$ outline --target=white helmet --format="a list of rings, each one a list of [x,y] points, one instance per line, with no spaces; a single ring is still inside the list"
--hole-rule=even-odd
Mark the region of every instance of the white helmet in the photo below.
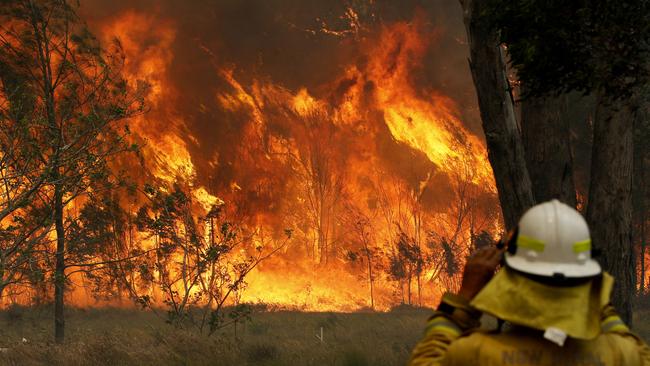
[[[505,256],[506,264],[513,269],[530,274],[548,277],[562,277],[573,278],[590,277],[601,273],[601,267],[595,260],[591,259],[591,242],[588,225],[581,214],[571,207],[554,199],[537,205],[526,211],[519,222],[515,247],[511,246]]]

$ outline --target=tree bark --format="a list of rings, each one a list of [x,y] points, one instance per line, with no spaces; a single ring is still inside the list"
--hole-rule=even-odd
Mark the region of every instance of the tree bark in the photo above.
[[[616,280],[612,296],[612,302],[625,322],[631,325],[632,317],[632,296],[634,292],[634,251],[632,245],[632,202],[631,198],[633,157],[633,112],[629,103],[615,103],[601,98],[598,103],[595,117],[591,175],[587,214],[587,220],[589,224],[594,247],[602,251],[600,262],[604,270],[612,274]]]
[[[54,205],[55,212],[56,242],[56,256],[55,273],[54,277],[55,281],[55,294],[54,298],[55,302],[54,318],[55,322],[55,342],[60,344],[64,342],[65,325],[64,310],[65,269],[65,232],[63,220],[63,195],[61,185],[55,186],[55,200]]]
[[[635,128],[633,140],[633,189],[632,193],[633,207],[633,245],[639,247],[638,294],[642,295],[645,293],[646,281],[645,259],[646,247],[646,226],[648,219],[647,213],[648,203],[648,186],[647,175],[648,167],[646,162],[650,156],[650,149],[647,144],[647,139],[650,135],[650,123],[647,122],[650,115],[648,111],[649,106],[646,100],[641,106],[641,112],[636,114],[635,123]]]
[[[510,87],[506,74],[504,56],[498,41],[498,35],[483,21],[475,16],[485,10],[485,0],[461,0],[470,49],[470,67],[477,94],[484,133],[485,133],[489,160],[493,170],[506,229],[514,228],[522,214],[534,204],[531,182],[527,169],[522,141],[515,117]]]
[[[531,181],[535,200],[539,202],[544,202],[555,198],[573,207],[576,207],[576,194],[573,173],[573,163],[570,139],[569,121],[564,116],[566,108],[566,100],[564,96],[556,97],[536,98],[532,97],[524,99],[521,106],[521,128],[527,166]]]

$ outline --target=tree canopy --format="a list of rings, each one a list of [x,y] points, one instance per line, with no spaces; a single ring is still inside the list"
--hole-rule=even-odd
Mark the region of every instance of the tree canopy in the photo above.
[[[613,99],[630,97],[637,88],[650,82],[650,68],[648,64],[650,53],[650,0],[628,0],[624,1],[602,0],[597,1],[581,0],[570,1],[554,0],[489,0],[490,7],[483,15],[483,20],[500,31],[500,41],[507,46],[511,65],[517,70],[519,80],[525,83],[527,95],[559,94],[576,90],[587,94],[598,90]]]

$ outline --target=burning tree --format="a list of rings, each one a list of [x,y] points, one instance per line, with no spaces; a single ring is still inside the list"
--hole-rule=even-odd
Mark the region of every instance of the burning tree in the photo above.
[[[111,190],[100,192],[90,193],[86,202],[81,209],[77,217],[70,217],[68,228],[69,232],[68,245],[66,256],[66,267],[73,270],[66,272],[66,278],[70,279],[76,274],[83,274],[82,281],[89,281],[92,286],[92,293],[95,298],[109,300],[120,299],[126,294],[130,300],[138,300],[135,275],[137,262],[147,253],[141,249],[140,243],[134,243],[132,232],[132,219],[130,214],[123,208],[116,191]],[[133,193],[126,196],[133,197]]]
[[[25,87],[13,91],[23,95],[12,100],[30,101],[22,117],[32,119],[31,127],[15,145],[29,149],[30,144],[37,142],[37,150],[28,153],[35,167],[29,169],[27,180],[33,186],[24,190],[23,198],[37,198],[38,206],[50,210],[46,227],[54,226],[56,241],[53,274],[55,293],[55,340],[62,343],[64,337],[64,305],[67,227],[66,205],[93,189],[95,183],[100,180],[109,182],[112,178],[108,170],[108,162],[111,157],[130,148],[125,142],[126,130],[119,130],[116,125],[126,117],[142,111],[143,105],[139,93],[130,93],[128,84],[119,76],[123,61],[118,42],[111,52],[105,52],[75,14],[75,7],[63,0],[35,1],[27,0],[3,1],[1,38],[3,49],[3,63],[11,66],[13,73],[19,75]]]
[[[339,199],[343,191],[342,161],[336,159],[334,146],[336,134],[336,127],[331,120],[328,114],[319,110],[307,111],[305,116],[298,116],[301,125],[299,130],[300,140],[305,143],[297,146],[297,151],[289,153],[294,171],[304,186],[304,194],[306,208],[312,225],[316,232],[315,244],[316,252],[315,259],[321,264],[326,264],[331,253],[335,249],[331,247],[334,242],[336,210],[340,203]]]
[[[400,295],[403,304],[405,297],[405,288],[406,290],[406,304],[413,305],[412,294],[412,284],[413,280],[419,278],[423,272],[425,260],[420,247],[417,244],[414,239],[399,229],[397,241],[393,251],[390,255],[388,273],[390,279],[397,282]]]
[[[383,254],[380,247],[375,244],[377,239],[374,234],[376,230],[373,227],[372,218],[367,216],[364,212],[354,206],[348,205],[346,210],[347,214],[343,220],[346,226],[350,229],[352,236],[351,240],[353,244],[347,253],[347,258],[350,262],[355,263],[359,262],[365,268],[365,278],[368,282],[369,288],[370,306],[371,310],[375,308],[375,284],[377,277],[377,271],[381,269],[381,261]]]
[[[177,326],[189,324],[210,335],[224,326],[236,321],[247,314],[242,307],[238,308],[231,315],[231,323],[225,320],[225,306],[237,303],[237,295],[245,289],[247,275],[262,262],[283,248],[291,237],[291,230],[285,231],[286,238],[275,246],[268,248],[262,242],[252,248],[246,246],[252,243],[253,235],[245,231],[242,226],[227,220],[224,215],[223,201],[214,205],[204,217],[197,217],[191,197],[177,184],[169,191],[148,186],[144,189],[149,202],[139,209],[136,221],[139,229],[154,239],[155,256],[152,260],[158,276],[147,274],[153,285],[160,289],[164,298],[163,302],[167,307],[167,321]],[[146,306],[150,306],[151,296],[143,295],[140,302]]]
[[[460,258],[462,257],[463,250],[458,243],[451,241],[444,237],[437,241],[431,241],[429,244],[433,254],[430,260],[434,265],[431,278],[436,280],[442,285],[442,289],[453,292],[457,291],[460,287],[460,280],[462,275]]]
[[[387,271],[389,279],[397,281],[402,303],[404,303],[404,285],[407,285],[407,303],[411,304],[412,283],[415,279],[419,305],[421,301],[421,276],[423,272],[423,268],[413,271],[409,269],[412,265],[405,266],[407,262],[420,263],[416,266],[422,267],[426,261],[426,254],[422,249],[421,240],[424,229],[423,224],[424,214],[422,204],[423,193],[427,183],[418,182],[415,186],[408,184],[397,178],[393,178],[388,185],[380,180],[375,187],[375,193],[378,197],[377,201],[379,211],[384,219],[389,248],[384,252],[388,253],[388,266]]]

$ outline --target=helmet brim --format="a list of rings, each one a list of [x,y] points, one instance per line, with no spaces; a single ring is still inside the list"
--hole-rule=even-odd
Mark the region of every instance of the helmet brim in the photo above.
[[[595,260],[591,259],[582,264],[564,263],[553,263],[538,261],[531,261],[520,256],[514,256],[506,254],[505,260],[507,265],[515,270],[534,275],[549,277],[557,276],[558,273],[568,278],[580,278],[596,276],[602,272],[601,266]]]

